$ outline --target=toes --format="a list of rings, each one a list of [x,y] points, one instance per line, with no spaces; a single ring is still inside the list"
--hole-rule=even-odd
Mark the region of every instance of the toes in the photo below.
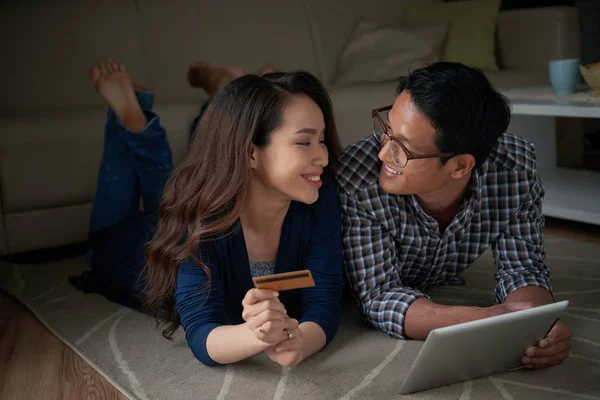
[[[103,76],[110,73],[115,72],[120,72],[118,71],[126,72],[126,69],[124,65],[119,63],[115,60],[111,58],[105,59],[99,59],[96,67],[92,67],[98,69],[97,76]],[[92,73],[90,69],[90,74]]]
[[[102,59],[98,66],[100,72],[100,76],[103,76],[107,74],[108,72],[108,68],[107,63],[103,60]]]
[[[90,76],[93,81],[96,81],[100,76],[100,71],[98,67],[99,66],[94,66],[90,68],[89,73]]]
[[[99,76],[103,76],[110,73],[120,71],[125,71],[125,67],[121,64],[120,64],[115,60],[111,58],[105,59],[99,59],[97,67],[99,71]]]
[[[107,61],[109,67],[108,68],[110,72],[115,72],[119,71],[119,63],[113,59],[111,58],[110,57]]]

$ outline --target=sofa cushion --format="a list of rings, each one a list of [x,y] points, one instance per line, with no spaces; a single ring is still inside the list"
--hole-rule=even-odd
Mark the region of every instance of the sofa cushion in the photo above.
[[[384,0],[360,1],[334,0],[304,0],[309,18],[310,28],[317,54],[319,66],[325,83],[333,83],[337,61],[356,23],[359,18],[383,24],[398,24],[402,22],[403,5],[417,0]],[[421,3],[442,3],[444,0],[418,0]]]
[[[384,26],[372,22],[360,21],[356,26],[339,60],[336,74],[334,80],[334,84],[340,85],[363,82],[382,82],[397,78],[400,74],[407,74],[412,69],[418,68],[426,64],[439,61],[439,55],[447,30],[447,24],[427,24],[415,26]]]
[[[41,114],[20,117],[4,118],[0,121],[0,130],[7,133],[0,142],[0,185],[2,192],[3,213],[12,213],[87,203],[93,199],[99,165],[103,149],[103,129],[106,118],[106,107],[99,107],[91,110]],[[165,127],[175,162],[179,162],[186,153],[191,122],[200,109],[195,103],[176,105],[156,105],[155,109],[161,119],[161,124]]]
[[[261,0],[259,4],[240,2],[236,0],[207,1],[183,0],[169,6],[163,2],[151,0],[139,0],[138,4],[143,23],[143,35],[148,53],[152,55],[149,60],[158,101],[171,102],[199,101],[206,98],[205,92],[190,87],[187,82],[188,66],[199,59],[219,64],[237,65],[252,74],[266,63],[271,61],[279,70],[301,69],[318,74],[316,59],[304,7],[302,1],[286,0]]]
[[[88,239],[91,203],[73,205],[48,209],[38,209],[31,211],[4,214],[7,252],[14,253],[35,250],[76,243],[82,243]]]
[[[345,147],[371,134],[372,134],[373,126],[371,115],[371,110],[377,108],[393,104],[396,97],[396,88],[399,80],[396,79],[385,82],[367,83],[331,87],[330,92],[335,113],[338,132],[343,147]]]
[[[4,152],[0,157],[0,163],[3,204],[5,213],[10,213],[80,204],[91,201],[95,188],[97,173],[102,151],[102,141],[96,141],[91,143],[71,142],[40,143],[24,147],[17,147],[8,152]]]
[[[95,63],[98,57],[113,57],[126,64],[135,81],[145,86],[150,85],[140,34],[141,28],[134,0],[108,0],[99,2],[91,0],[72,1],[60,0],[50,2],[10,1],[0,2],[0,44],[3,60],[0,64],[0,74],[3,86],[0,98],[0,112],[6,114],[27,110],[74,108],[98,105],[105,103],[94,91],[88,75],[88,68]]]
[[[405,8],[405,22],[412,24],[431,22],[441,22],[450,24],[447,40],[443,52],[442,59],[446,61],[459,62],[474,67],[491,70],[498,70],[495,58],[495,39],[496,26],[501,0],[466,0],[462,1],[440,4],[408,4]]]

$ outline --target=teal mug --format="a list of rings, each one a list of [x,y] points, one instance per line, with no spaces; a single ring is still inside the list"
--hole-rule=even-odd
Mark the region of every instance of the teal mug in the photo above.
[[[549,62],[549,77],[552,85],[557,95],[566,95],[575,93],[580,73],[579,69],[580,59],[565,59],[563,60],[553,60]]]

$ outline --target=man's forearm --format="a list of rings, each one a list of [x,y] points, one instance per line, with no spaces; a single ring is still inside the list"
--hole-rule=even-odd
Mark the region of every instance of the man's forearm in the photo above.
[[[410,338],[424,340],[430,332],[434,329],[480,319],[488,316],[485,308],[470,306],[452,306],[442,305],[435,303],[428,299],[422,298],[414,301],[410,306],[407,311],[404,322],[404,331],[406,336]]]
[[[538,286],[527,286],[515,290],[508,295],[503,303],[518,302],[530,302],[534,306],[538,306],[553,303],[554,301],[553,297],[550,292],[543,288]]]
[[[404,321],[404,331],[406,336],[413,339],[419,339],[424,340],[430,332],[434,329],[480,319],[508,312],[499,305],[485,308],[470,306],[450,306],[437,304],[430,300],[422,298],[414,301],[408,309]],[[534,286],[528,286],[513,291],[506,298],[504,303],[529,302],[533,307],[555,302],[552,296],[545,288]]]

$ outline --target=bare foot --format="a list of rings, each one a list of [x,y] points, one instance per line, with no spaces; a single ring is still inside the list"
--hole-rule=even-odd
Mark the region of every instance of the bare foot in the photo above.
[[[272,63],[268,63],[262,67],[257,73],[258,76],[262,76],[266,74],[271,73],[278,72]]]
[[[190,66],[188,73],[188,81],[191,86],[202,88],[212,97],[216,96],[223,88],[233,80],[245,74],[242,69],[238,67],[226,66],[217,66],[209,63],[197,62]]]
[[[105,99],[118,118],[128,130],[135,131],[140,131],[145,127],[147,120],[136,98],[133,85],[125,66],[111,59],[99,60],[98,64],[90,68],[89,73],[94,83],[96,91]]]

